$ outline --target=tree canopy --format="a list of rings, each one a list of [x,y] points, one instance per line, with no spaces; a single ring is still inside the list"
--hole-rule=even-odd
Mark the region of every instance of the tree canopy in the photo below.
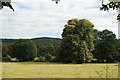
[[[65,62],[69,62],[82,63],[91,58],[92,58],[92,53],[90,52],[94,49],[93,38],[93,29],[94,25],[89,21],[85,19],[79,19],[81,20],[76,19],[72,19],[70,20],[69,20],[65,26],[65,27],[62,34],[63,40],[60,47],[60,51],[58,55],[58,59],[61,61]]]
[[[117,46],[118,42],[117,41],[116,36],[113,32],[106,29],[106,30],[101,31],[95,30],[94,29],[94,33],[95,39],[94,38],[95,50],[93,52],[94,57],[98,59],[99,62],[101,59],[101,61],[106,60],[108,62],[112,62],[116,60],[118,55],[118,51]]]
[[[12,42],[11,49],[11,57],[19,59],[21,61],[30,61],[34,59],[35,56],[36,58],[37,53],[37,49],[35,45],[31,40],[27,39],[18,39],[18,40],[13,43]]]

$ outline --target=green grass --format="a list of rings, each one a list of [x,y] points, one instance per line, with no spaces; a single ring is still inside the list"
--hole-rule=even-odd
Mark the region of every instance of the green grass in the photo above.
[[[106,67],[106,65],[110,68],[108,68],[109,70],[111,76],[112,74],[112,78],[116,78],[118,73],[118,64],[116,63],[110,64],[67,64],[55,63],[39,62],[4,62],[2,63],[3,68],[2,75],[3,78],[100,78],[100,76],[94,71],[99,71],[99,73],[102,69],[103,71],[101,73],[105,74],[101,77],[105,77],[106,71],[103,67]]]

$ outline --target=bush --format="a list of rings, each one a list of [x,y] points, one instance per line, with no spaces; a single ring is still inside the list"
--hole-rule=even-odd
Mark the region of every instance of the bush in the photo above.
[[[11,62],[19,62],[19,59],[13,58],[11,58]]]
[[[52,55],[48,53],[48,54],[45,55],[45,61],[49,62],[52,61]]]
[[[39,57],[40,62],[44,62],[45,61],[45,57],[41,57],[43,56]]]
[[[57,62],[57,57],[56,56],[52,56],[52,62]]]
[[[74,60],[72,60],[72,63],[74,64],[78,63]]]
[[[92,63],[97,63],[99,61],[96,59],[91,60]]]
[[[10,62],[11,60],[11,58],[8,54],[6,57],[2,57],[2,61]]]
[[[45,61],[45,57],[44,57],[40,56],[42,57],[37,57],[33,60],[36,62],[44,62]]]
[[[39,57],[35,57],[34,60],[35,62],[39,62]]]
[[[90,63],[92,62],[92,60],[88,60],[85,62]]]

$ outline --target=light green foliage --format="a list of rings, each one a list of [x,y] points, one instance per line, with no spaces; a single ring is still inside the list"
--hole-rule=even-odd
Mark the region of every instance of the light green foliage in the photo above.
[[[39,56],[41,57],[35,57],[34,60],[36,62],[44,62],[45,61],[45,57]]]
[[[94,49],[93,38],[93,29],[94,25],[92,23],[85,19],[77,20],[79,19],[71,19],[73,20],[69,20],[65,26],[65,27],[62,34],[63,40],[61,44],[58,56],[58,60],[64,62],[72,62],[81,63],[85,62],[88,58],[88,56],[92,56],[91,50],[92,51]]]
[[[31,61],[35,58],[33,57],[36,57],[37,53],[37,49],[35,45],[31,40],[27,39],[20,39],[18,40],[13,43],[12,42],[11,49],[11,57],[19,59],[21,61]]]

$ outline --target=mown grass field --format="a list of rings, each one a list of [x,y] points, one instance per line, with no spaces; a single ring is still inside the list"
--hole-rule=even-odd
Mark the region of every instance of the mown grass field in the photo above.
[[[98,71],[104,75],[102,76],[104,79],[107,73],[104,67],[108,66],[108,68],[107,68],[110,73],[111,77],[113,78],[117,78],[118,74],[118,65],[119,64],[115,63],[110,64],[100,63],[95,64],[97,63],[92,64],[94,63],[78,64],[66,64],[56,63],[40,62],[3,62],[2,65],[3,63],[2,68],[3,66],[2,71],[2,77],[5,78],[98,78],[102,77],[100,76],[95,72]]]

